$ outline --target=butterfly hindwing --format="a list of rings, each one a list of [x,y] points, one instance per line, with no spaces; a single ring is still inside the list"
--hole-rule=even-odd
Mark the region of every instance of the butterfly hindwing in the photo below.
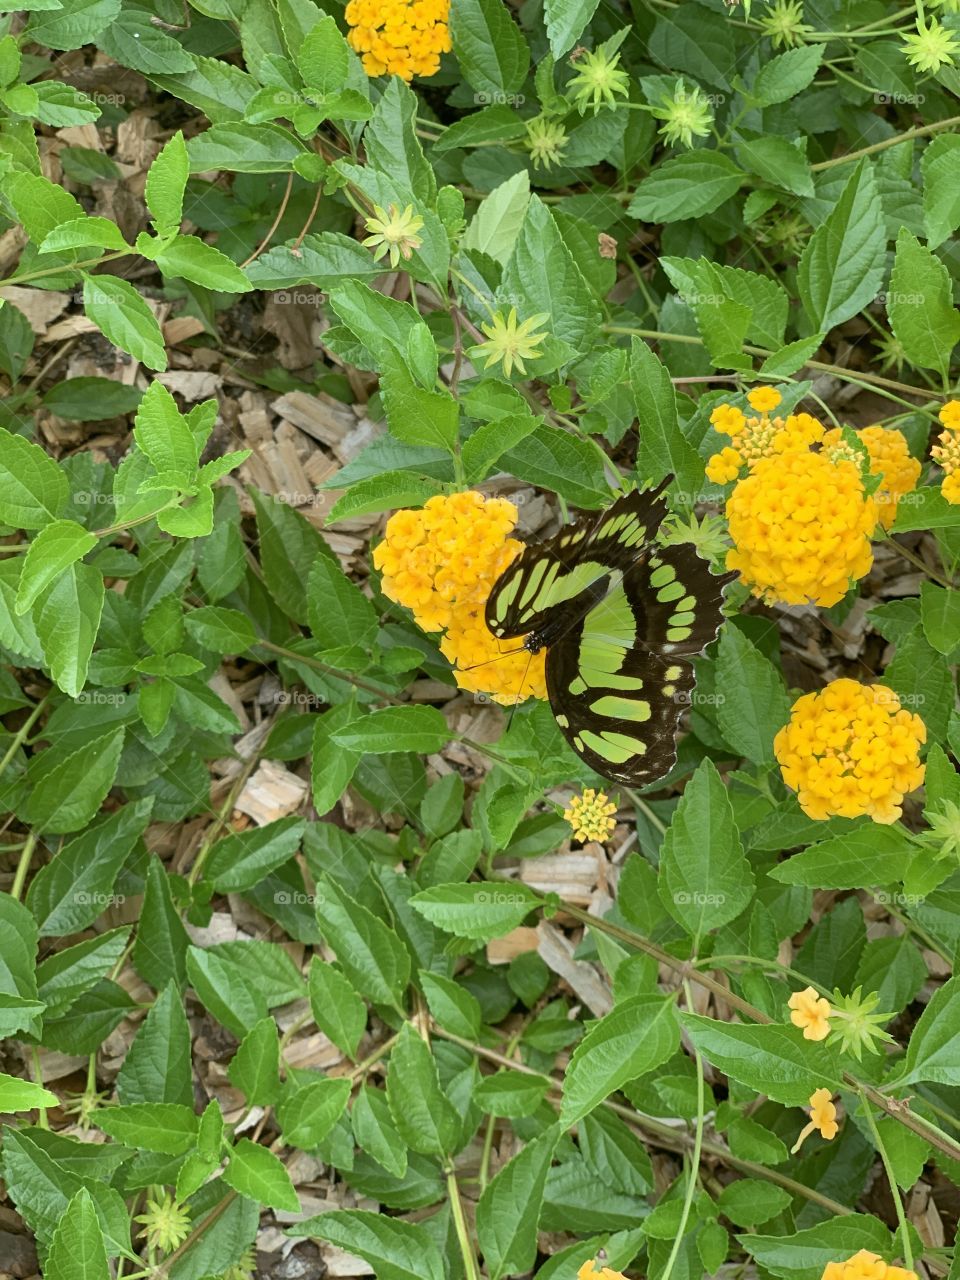
[[[523,635],[543,628],[561,612],[576,616],[578,600],[584,606],[590,602],[592,592],[611,572],[625,572],[634,565],[644,546],[652,539],[668,512],[662,497],[664,485],[654,491],[632,492],[618,499],[591,524],[582,521],[565,528],[548,540],[527,546],[496,582],[486,604],[486,623],[491,632],[499,638]]]
[[[613,573],[605,596],[572,624],[547,651],[546,671],[548,694],[559,726],[576,751],[602,776],[638,786],[667,774],[676,760],[676,725],[696,682],[691,660],[714,639],[721,622],[722,587],[736,574],[714,577],[688,544],[655,550],[624,573]]]

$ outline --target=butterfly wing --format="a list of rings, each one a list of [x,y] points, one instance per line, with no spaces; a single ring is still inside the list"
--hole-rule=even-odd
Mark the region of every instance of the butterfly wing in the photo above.
[[[545,541],[528,545],[498,579],[486,603],[487,628],[498,638],[520,636],[542,629],[561,611],[576,617],[577,609],[572,602],[582,599],[586,605],[611,573],[629,570],[669,513],[662,497],[666,482],[656,490],[625,494],[591,522],[581,520]]]
[[[548,695],[558,724],[572,746],[598,774],[626,784],[643,785],[667,774],[676,760],[676,726],[696,681],[691,660],[714,639],[721,623],[722,589],[736,574],[714,575],[688,544],[656,550],[621,576],[615,572],[607,594],[581,617],[548,649],[546,667]]]

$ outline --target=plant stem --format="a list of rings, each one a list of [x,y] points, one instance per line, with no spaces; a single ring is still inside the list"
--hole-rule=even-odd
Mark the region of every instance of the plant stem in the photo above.
[[[27,738],[32,727],[43,711],[50,696],[50,690],[44,696],[34,707],[27,719],[17,732],[0,762],[0,776],[4,772],[16,752]]]
[[[42,1088],[44,1086],[42,1069],[39,1051],[39,1046],[35,1045],[31,1047],[31,1054],[35,1083]],[[46,1107],[42,1104],[38,1104],[39,1123],[39,1127],[45,1130],[49,1128],[47,1117]]]
[[[447,1190],[457,1236],[465,1269],[466,1280],[480,1280],[479,1272],[464,1212],[455,1170],[451,1167],[447,1171]]]
[[[37,840],[37,835],[32,829],[28,835],[21,852],[11,892],[11,896],[18,901],[22,893]]]
[[[960,125],[960,115],[915,128],[838,157],[810,165],[811,171],[821,171],[854,161],[864,156],[874,154],[895,145]]]
[[[906,1270],[913,1271],[913,1259],[908,1226],[901,1195],[893,1167],[873,1116],[871,1106],[861,1089],[860,1094],[861,1106],[885,1170],[894,1204],[903,1244],[903,1254]]]
[[[669,1280],[673,1270],[684,1236],[698,1182],[703,1141],[704,1121],[704,1075],[702,1058],[698,1049],[694,1047],[695,1060],[697,1073],[697,1116],[693,1151],[691,1155],[687,1186],[676,1236],[660,1280]],[[693,1009],[693,1004],[689,983],[685,979],[683,986],[688,1008]]]

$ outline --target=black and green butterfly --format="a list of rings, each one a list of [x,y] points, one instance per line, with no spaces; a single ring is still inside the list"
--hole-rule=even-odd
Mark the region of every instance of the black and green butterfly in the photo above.
[[[721,623],[722,589],[736,574],[713,575],[689,543],[661,547],[652,540],[669,512],[663,497],[666,481],[657,490],[626,494],[591,522],[577,522],[543,543],[528,546],[495,583],[486,604],[486,624],[497,638],[525,636],[523,647],[534,655],[546,647],[546,690],[559,727],[579,755],[600,775],[631,785],[646,784],[668,773],[675,762],[677,722],[696,682],[691,660],[714,639]]]

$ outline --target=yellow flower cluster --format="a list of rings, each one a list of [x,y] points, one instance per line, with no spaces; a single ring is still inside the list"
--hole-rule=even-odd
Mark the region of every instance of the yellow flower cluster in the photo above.
[[[940,488],[944,498],[952,504],[960,504],[960,400],[951,400],[940,410],[939,419],[945,428],[939,437],[939,445],[932,448],[931,453],[946,474]]]
[[[916,1272],[908,1269],[886,1264],[879,1256],[866,1250],[861,1250],[844,1262],[832,1262],[827,1264],[823,1272],[821,1280],[917,1280]]]
[[[903,495],[914,490],[921,471],[921,463],[910,455],[906,439],[899,430],[875,425],[861,429],[857,434],[869,453],[871,475],[883,475],[881,487],[872,495],[876,506],[880,525],[885,529],[890,529],[896,515],[897,504]],[[823,437],[823,446],[835,460],[841,456],[852,458],[852,452],[844,443],[839,429],[834,429]]]
[[[793,450],[760,458],[737,484],[725,507],[734,548],[727,553],[726,568],[739,571],[743,582],[767,602],[780,601],[790,604],[812,602],[826,607],[839,603],[852,582],[868,574],[872,564],[870,537],[877,523],[876,507],[864,489],[858,467],[845,458],[835,462],[823,452]]]
[[[414,75],[429,77],[439,70],[441,54],[452,49],[447,23],[449,12],[449,0],[349,0],[345,10],[345,18],[350,27],[348,41],[352,48],[362,55],[363,67],[369,76],[396,75],[409,82]]]
[[[387,597],[412,610],[417,623],[424,631],[446,631],[439,648],[456,667],[455,676],[461,688],[490,695],[504,705],[528,696],[545,698],[545,651],[533,656],[515,642],[500,642],[489,632],[484,619],[485,602],[498,577],[521,550],[522,544],[510,536],[517,520],[517,508],[506,499],[486,498],[477,491],[432,496],[422,509],[403,509],[390,516],[384,538],[373,553],[374,566],[382,573],[382,588]]]
[[[626,1280],[622,1273],[604,1265],[600,1258],[586,1260],[578,1270],[578,1280]]]
[[[706,476],[716,483],[724,484],[736,479],[745,464],[752,469],[761,459],[793,450],[805,450],[823,438],[824,427],[810,415],[803,413],[771,418],[770,413],[778,407],[783,398],[775,388],[763,386],[752,389],[746,399],[759,416],[747,417],[739,407],[722,403],[711,412],[710,420],[716,432],[732,437],[733,447],[726,447],[709,459],[706,468]]]
[[[594,789],[588,788],[583,791],[582,796],[574,796],[563,816],[573,829],[574,837],[581,842],[592,841],[605,842],[612,833],[616,824],[614,816],[617,806],[602,792],[597,793]]]
[[[791,1010],[791,1023],[803,1030],[803,1037],[808,1040],[821,1041],[827,1037],[830,1031],[829,1019],[833,1012],[829,1002],[818,994],[814,988],[808,986],[805,990],[791,994],[787,1005]]]
[[[795,1154],[800,1148],[807,1137],[815,1131],[819,1131],[823,1138],[830,1140],[835,1137],[840,1127],[836,1118],[837,1112],[830,1090],[826,1088],[818,1088],[809,1098],[810,1120],[801,1132],[797,1141],[791,1149],[791,1154]]]
[[[867,814],[876,822],[890,824],[900,816],[903,796],[923,783],[925,766],[919,760],[920,749],[926,738],[926,728],[920,717],[902,708],[896,692],[881,684],[863,685],[853,679],[837,679],[820,691],[802,696],[793,706],[790,720],[774,738],[774,750],[786,785],[797,792],[801,807],[809,817],[820,821],[831,816],[855,817]]]

